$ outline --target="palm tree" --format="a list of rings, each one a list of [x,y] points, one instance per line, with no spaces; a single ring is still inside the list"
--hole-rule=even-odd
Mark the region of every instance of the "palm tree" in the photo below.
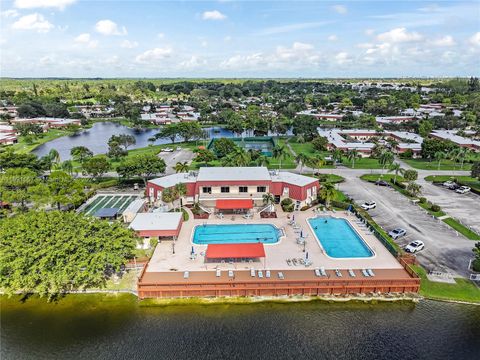
[[[307,162],[308,160],[308,156],[306,154],[302,153],[301,153],[297,155],[295,159],[297,163],[299,163],[301,167],[301,173],[303,173],[303,168]]]
[[[266,156],[262,155],[258,157],[255,162],[257,166],[268,166],[270,162],[270,161]]]
[[[398,174],[402,174],[404,170],[401,167],[400,163],[395,162],[391,164],[389,168],[389,172],[394,172],[394,182],[396,185],[396,181]]]
[[[355,160],[359,158],[360,157],[358,151],[356,149],[352,149],[348,151],[347,155],[348,161],[349,159],[352,163],[352,169],[353,169],[355,164]]]
[[[449,160],[453,161],[454,165],[454,174],[456,170],[456,164],[458,159],[460,148],[453,148],[448,154],[448,156]]]
[[[458,152],[457,157],[461,162],[461,170],[463,170],[464,162],[468,155],[469,155],[470,151],[469,149],[465,148],[461,148]]]
[[[180,199],[180,207],[181,209],[183,205],[181,199],[181,198],[185,196],[187,192],[187,189],[185,184],[183,183],[178,183],[174,186],[173,190],[174,188],[173,192],[175,196],[175,200],[176,200]]]
[[[285,146],[277,145],[272,149],[272,154],[274,158],[279,160],[279,170],[281,167],[282,159],[284,160],[288,157],[288,153],[286,148]]]
[[[60,161],[60,157],[59,152],[55,149],[51,149],[48,154],[48,157],[54,162],[59,163]]]
[[[269,193],[265,193],[262,198],[265,205],[271,205],[273,204],[275,199],[274,198],[273,194]]]
[[[328,182],[324,184],[323,184],[321,189],[320,192],[320,197],[325,203],[325,207],[329,208],[331,200],[333,200],[336,196],[336,192],[334,184]]]
[[[188,172],[189,168],[188,162],[186,161],[184,162],[177,162],[175,166],[173,166],[173,169],[178,173]]]
[[[332,158],[335,164],[337,162],[342,162],[343,152],[343,151],[339,149],[335,149],[332,154]]]
[[[317,156],[310,158],[307,160],[308,166],[312,167],[313,168],[315,173],[318,173],[320,168],[325,165],[325,161],[322,157],[317,155]]]
[[[71,176],[72,176],[74,171],[73,170],[73,162],[70,160],[65,160],[61,165],[61,169],[66,172]]]
[[[437,170],[440,170],[441,162],[442,160],[446,158],[446,153],[442,151],[436,151],[434,155],[435,160],[438,162],[438,166]]]
[[[385,166],[390,164],[393,162],[394,158],[394,156],[392,152],[388,150],[385,150],[381,152],[379,157],[379,161],[382,166],[382,171],[386,170],[385,169]]]
[[[407,186],[407,191],[414,196],[416,196],[420,193],[421,189],[421,186],[418,184],[414,182],[410,182]]]
[[[234,151],[231,154],[235,164],[234,166],[246,166],[250,164],[251,160],[251,158],[249,154],[244,149],[240,147],[236,147]]]

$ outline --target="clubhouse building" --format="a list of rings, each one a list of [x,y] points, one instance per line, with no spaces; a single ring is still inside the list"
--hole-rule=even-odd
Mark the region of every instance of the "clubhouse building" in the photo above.
[[[146,195],[151,203],[158,205],[162,204],[162,191],[181,183],[186,185],[186,194],[182,200],[184,204],[192,204],[198,201],[201,206],[223,212],[235,210],[249,210],[255,207],[264,206],[263,198],[265,194],[272,194],[276,203],[286,198],[292,199],[296,210],[313,202],[317,197],[320,185],[317,179],[285,171],[270,171],[265,167],[202,167],[198,172],[178,173],[151,180],[147,183]]]

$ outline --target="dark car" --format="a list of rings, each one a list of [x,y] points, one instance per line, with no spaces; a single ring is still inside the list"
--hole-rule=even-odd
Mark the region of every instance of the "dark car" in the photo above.
[[[384,180],[377,180],[375,183],[375,185],[380,186],[390,186],[388,182]]]
[[[459,185],[455,183],[451,185],[448,187],[450,190],[455,190],[455,191],[460,188],[460,185]]]

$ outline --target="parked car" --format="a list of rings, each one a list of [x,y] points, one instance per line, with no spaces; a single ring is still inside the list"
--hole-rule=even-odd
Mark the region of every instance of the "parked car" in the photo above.
[[[470,191],[471,189],[470,187],[466,186],[462,186],[455,190],[455,191],[460,194],[464,194]]]
[[[170,148],[166,147],[168,148],[163,148],[162,151],[165,152],[171,152],[175,151],[171,148]]]
[[[372,201],[368,201],[361,205],[361,206],[364,210],[368,210],[376,208],[376,202]]]
[[[396,228],[394,229],[388,233],[390,237],[395,240],[401,237],[406,235],[406,230],[401,228]]]
[[[443,187],[444,186],[448,188],[450,188],[450,186],[455,185],[456,185],[455,182],[451,181],[447,181],[443,183]]]
[[[419,252],[420,251],[424,249],[424,244],[422,241],[418,240],[412,242],[405,247],[405,251],[411,253]]]
[[[452,190],[456,190],[461,187],[457,184],[455,183],[454,183],[452,184],[448,187],[448,189]]]
[[[383,180],[377,180],[375,183],[375,185],[380,186],[387,186],[388,188],[389,184],[387,181]]]

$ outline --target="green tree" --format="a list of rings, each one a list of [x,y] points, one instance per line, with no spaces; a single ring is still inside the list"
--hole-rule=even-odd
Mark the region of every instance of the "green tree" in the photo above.
[[[176,173],[181,173],[188,172],[189,170],[189,166],[187,161],[183,162],[177,162],[175,166],[173,167]]]
[[[39,188],[31,191],[37,192],[37,198],[43,198],[42,202],[56,205],[57,209],[60,210],[62,205],[69,207],[71,206],[76,207],[80,205],[85,200],[84,185],[83,180],[75,180],[73,177],[62,171],[53,171],[44,184],[39,185]]]
[[[441,161],[445,159],[447,154],[445,152],[441,151],[437,151],[436,153],[435,151],[434,158],[436,162],[437,160],[438,166],[438,170],[440,170],[441,162]]]
[[[384,171],[386,166],[391,165],[394,159],[394,155],[391,151],[387,150],[383,150],[385,151],[382,151],[379,157],[379,162],[382,167],[382,171]]]
[[[262,196],[262,198],[263,204],[268,205],[270,205],[274,203],[274,198],[273,194],[269,193],[267,193]]]
[[[109,171],[111,167],[106,156],[104,155],[96,155],[86,160],[82,165],[83,175],[89,175],[97,179],[103,176],[107,172]]]
[[[418,173],[416,170],[408,169],[409,170],[405,170],[403,174],[404,179],[408,182],[412,182],[417,180],[418,178]]]
[[[418,184],[412,181],[413,182],[409,182],[406,189],[412,196],[417,196],[420,194],[421,190],[421,186]]]
[[[392,163],[389,168],[389,172],[394,172],[394,183],[396,184],[397,177],[398,175],[403,173],[404,171],[401,167],[400,163],[394,162],[396,163]]]
[[[473,163],[471,169],[471,177],[475,178],[480,179],[480,161],[477,161]]]
[[[234,151],[237,146],[233,140],[226,138],[218,138],[220,139],[215,139],[213,143],[213,149],[217,157],[220,159],[224,157],[230,153]]]
[[[84,146],[76,146],[71,149],[70,154],[74,160],[78,161],[78,162],[82,163],[89,158],[93,156],[93,152],[86,147]]]
[[[289,152],[286,147],[286,146],[279,145],[275,145],[272,150],[272,156],[279,161],[279,167],[278,165],[279,170],[281,168],[282,160],[286,160],[289,156]]]
[[[321,200],[323,200],[327,208],[331,207],[330,206],[330,202],[336,197],[336,192],[334,184],[328,182],[323,184],[322,183],[322,188],[320,189],[319,196]]]
[[[125,263],[127,258],[131,257],[137,240],[133,232],[116,222],[111,223],[72,212],[49,211],[32,211],[4,219],[0,231],[1,244],[0,249],[0,286],[7,295],[12,295],[18,292],[25,294],[33,293],[50,298],[72,291],[104,286],[107,279]]]
[[[360,156],[357,150],[356,149],[352,149],[347,152],[347,158],[352,164],[352,169],[354,169],[355,165],[355,160],[359,158]]]
[[[300,172],[303,173],[303,168],[306,164],[308,161],[308,156],[304,153],[299,153],[296,157],[295,159],[296,161],[300,166],[301,167]]]
[[[433,123],[429,120],[424,120],[420,122],[418,131],[419,131],[420,136],[424,138],[427,138],[432,131],[433,129]]]
[[[39,184],[40,180],[35,172],[26,168],[12,168],[7,170],[2,174],[0,174],[0,199],[12,203],[20,203],[20,210],[25,210],[27,203],[29,203],[34,195],[29,189]]]
[[[166,165],[163,159],[158,157],[154,154],[140,154],[135,156],[129,157],[122,161],[116,170],[119,175],[128,178],[134,176],[141,177],[146,185],[148,179],[156,175],[164,173],[166,168]]]
[[[328,139],[326,137],[318,136],[311,141],[311,142],[315,150],[320,151],[325,151],[327,148],[328,143]]]

